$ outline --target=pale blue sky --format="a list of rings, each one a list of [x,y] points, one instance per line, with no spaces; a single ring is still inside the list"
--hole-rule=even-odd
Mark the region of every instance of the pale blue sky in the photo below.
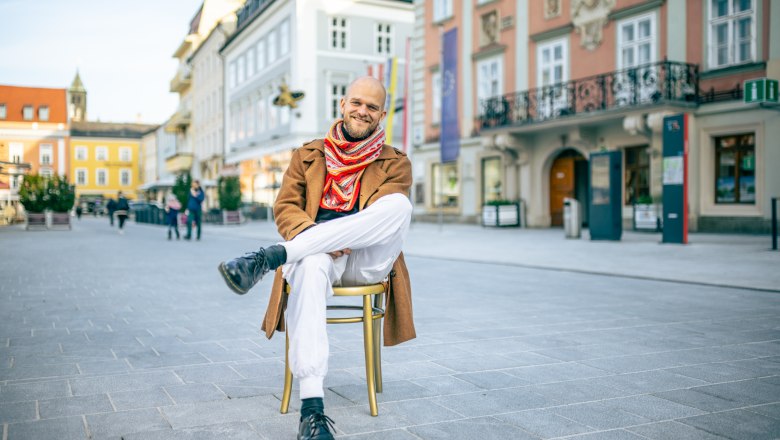
[[[173,113],[178,103],[177,95],[169,92],[169,84],[177,69],[177,61],[171,56],[185,36],[191,20],[203,0],[0,0],[0,84],[10,85],[69,88],[78,67],[88,94],[88,118],[94,120],[124,122],[135,122],[139,113],[143,123],[162,123]]]

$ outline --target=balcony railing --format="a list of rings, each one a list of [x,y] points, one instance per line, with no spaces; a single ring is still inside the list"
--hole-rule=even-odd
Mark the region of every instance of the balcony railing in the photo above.
[[[480,102],[480,128],[485,129],[509,126],[518,126],[608,110],[667,103],[676,103],[697,105],[699,93],[699,77],[697,65],[677,62],[663,61],[622,70],[490,98]]]

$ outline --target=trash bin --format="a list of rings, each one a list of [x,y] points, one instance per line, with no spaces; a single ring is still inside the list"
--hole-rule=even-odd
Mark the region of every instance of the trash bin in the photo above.
[[[580,238],[581,234],[580,203],[575,198],[564,198],[564,222],[565,238]]]

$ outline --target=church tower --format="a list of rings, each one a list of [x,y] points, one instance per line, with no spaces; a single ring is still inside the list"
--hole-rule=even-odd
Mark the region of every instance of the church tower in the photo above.
[[[68,91],[68,114],[70,122],[81,122],[86,121],[87,116],[86,112],[87,108],[87,93],[80,78],[78,69],[76,75]]]

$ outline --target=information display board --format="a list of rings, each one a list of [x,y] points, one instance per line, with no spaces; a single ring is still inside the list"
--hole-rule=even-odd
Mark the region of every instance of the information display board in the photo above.
[[[589,224],[591,240],[620,240],[622,235],[621,177],[622,157],[622,151],[591,153],[590,160],[590,213]]]
[[[687,155],[688,151],[687,136],[687,115],[683,114],[664,117],[663,125],[663,243],[671,243],[686,244],[688,240],[687,236],[688,224],[687,173]]]

